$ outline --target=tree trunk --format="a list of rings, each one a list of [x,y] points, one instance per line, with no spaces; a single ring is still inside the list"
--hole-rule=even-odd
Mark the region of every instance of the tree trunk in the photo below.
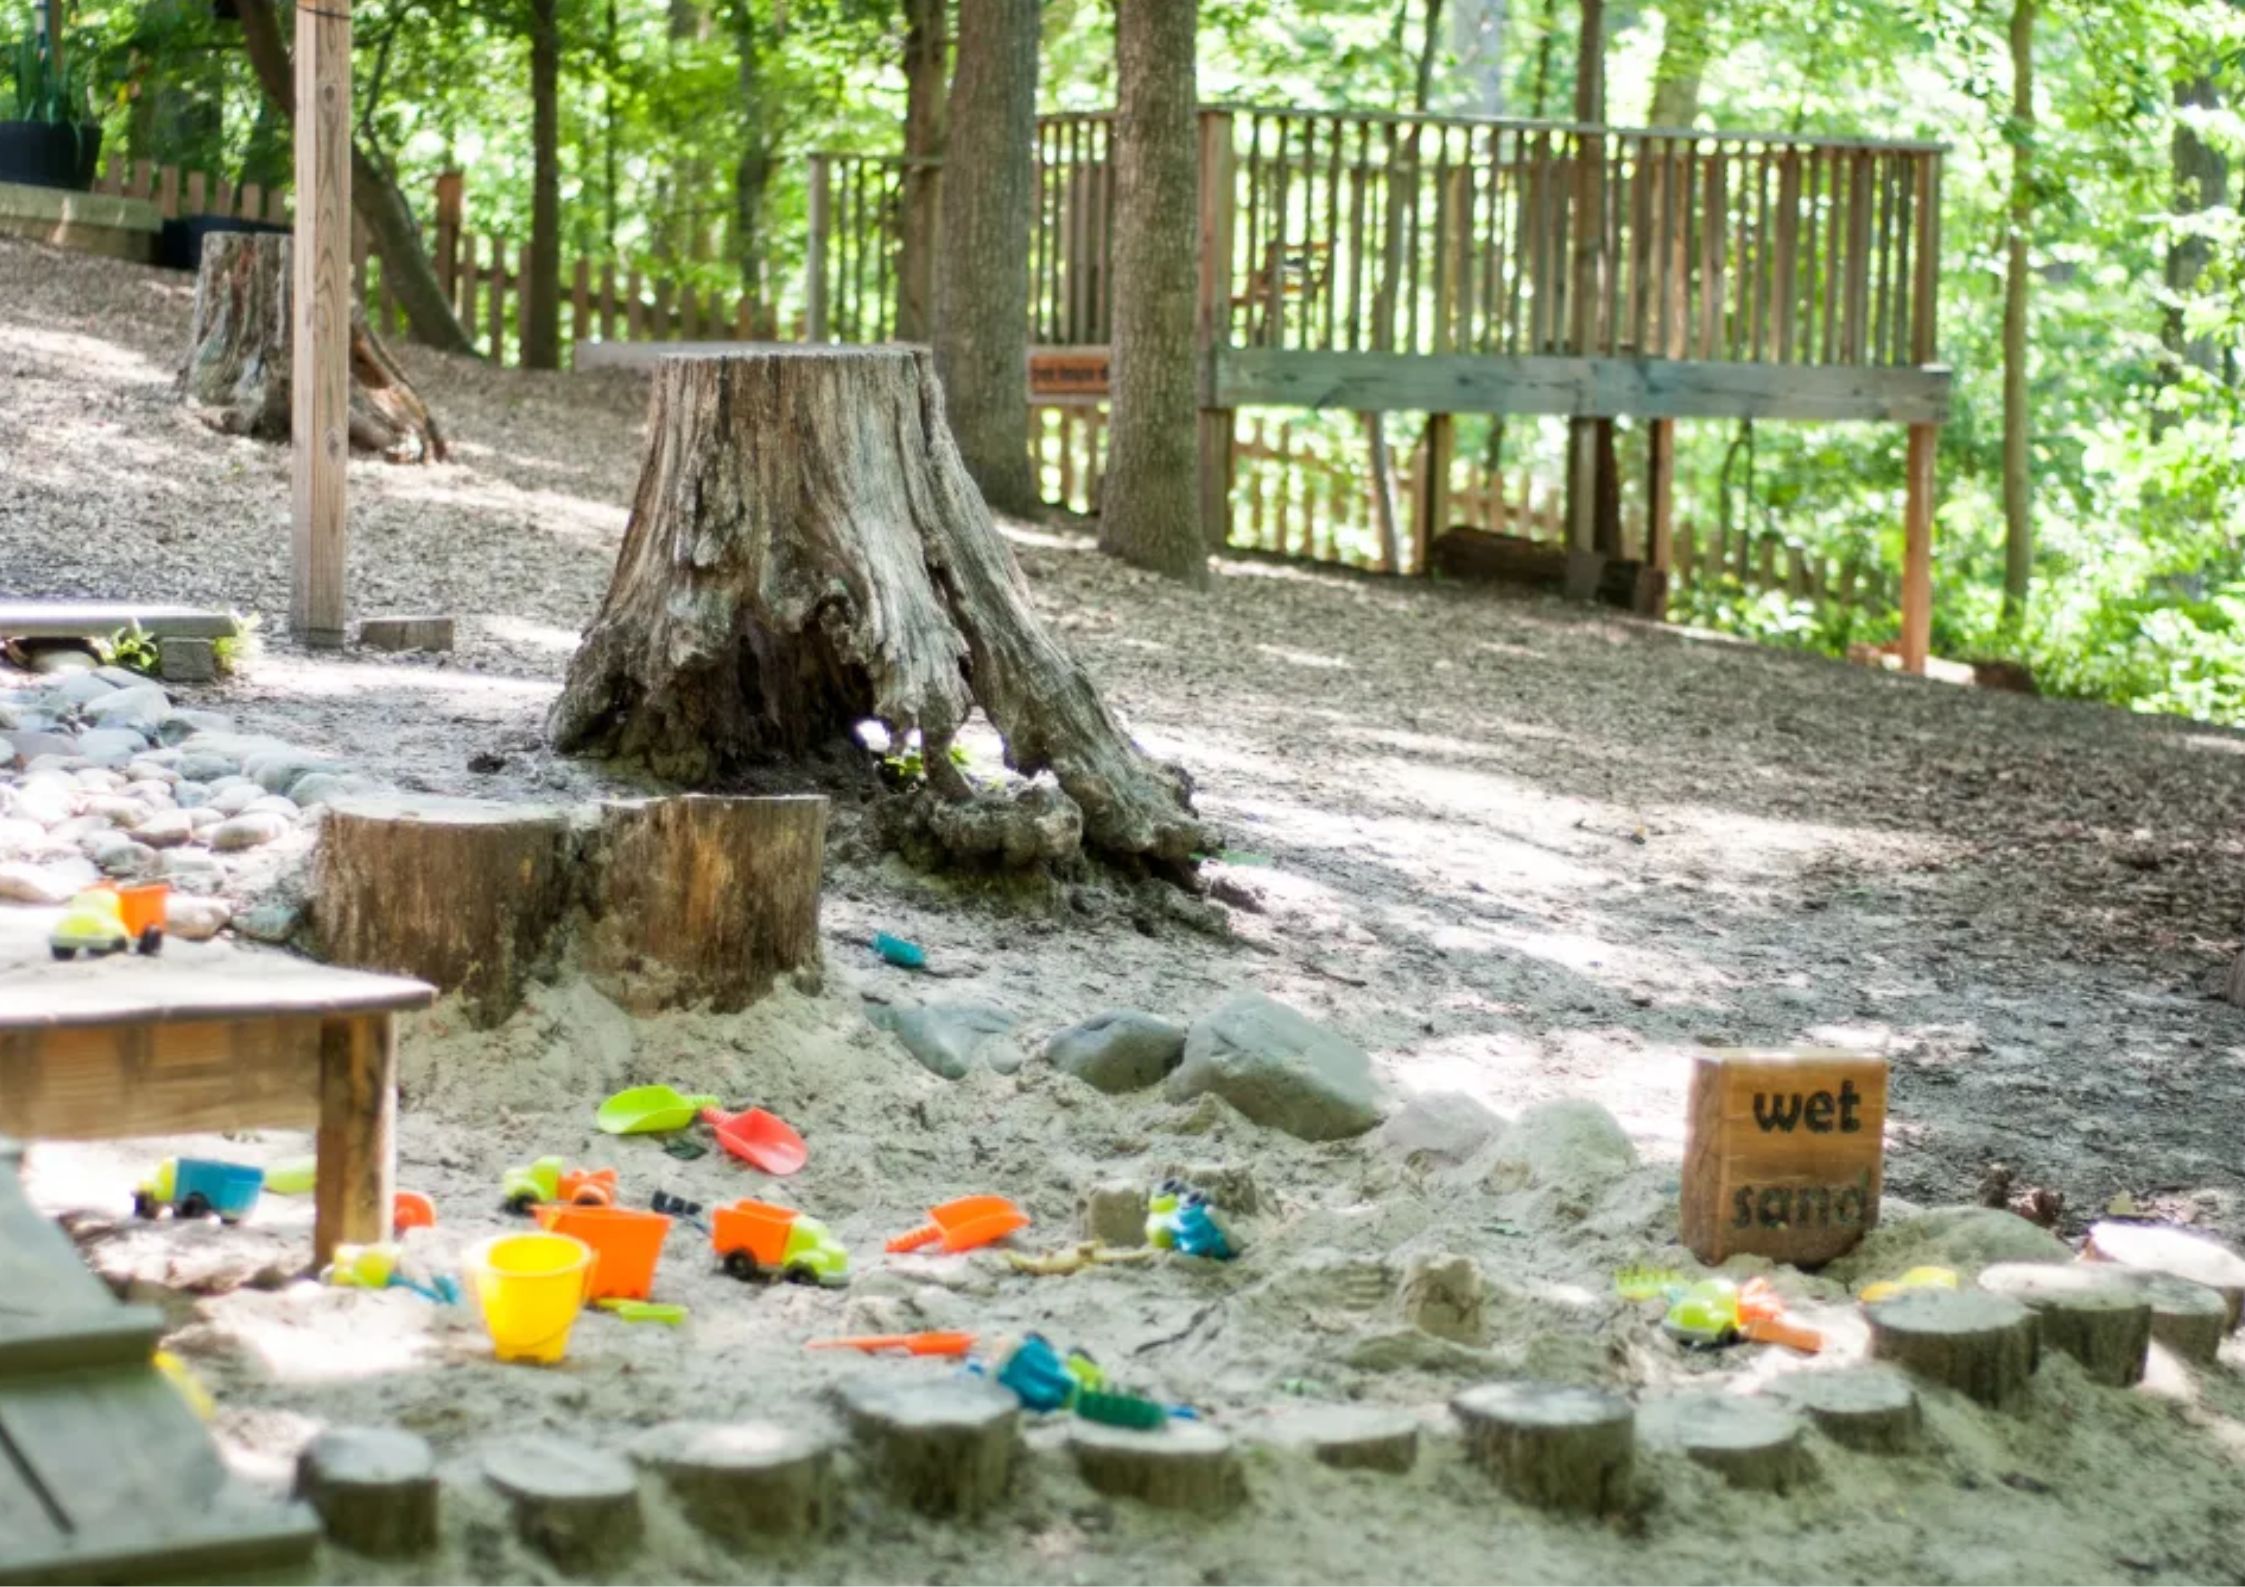
[[[1195,59],[1197,0],[1120,0],[1116,14],[1118,101],[1114,147],[1116,178],[1111,434],[1100,507],[1100,548],[1134,564],[1204,588],[1208,562],[1198,523],[1198,404],[1195,375],[1196,233],[1177,218],[1198,215]]]
[[[1667,0],[1663,6],[1664,30],[1661,52],[1655,72],[1649,122],[1654,127],[1689,128],[1696,120],[1703,73],[1708,55],[1708,12],[1710,0]]]
[[[858,725],[878,718],[897,742],[918,730],[929,798],[947,809],[981,808],[947,751],[975,704],[1006,739],[1008,763],[1025,779],[1050,769],[1092,848],[1184,867],[1213,837],[1191,813],[1187,778],[1149,761],[1131,744],[1084,672],[1047,634],[1030,608],[1022,576],[978,496],[947,426],[931,354],[919,348],[766,349],[722,359],[666,359],[654,378],[648,452],[612,584],[547,722],[561,750],[645,757],[657,774],[695,783],[736,773],[761,759],[854,753]],[[1047,823],[1049,807],[1023,816]]]
[[[906,29],[902,62],[907,85],[901,227],[896,340],[911,342],[928,342],[934,329],[934,276],[938,231],[941,174],[939,164],[945,145],[948,38],[946,25],[947,0],[905,0]]]
[[[2190,121],[2179,115],[2170,141],[2176,223],[2165,261],[2165,281],[2172,300],[2167,312],[2164,338],[2176,371],[2188,366],[2216,375],[2222,374],[2222,356],[2214,339],[2203,333],[2191,335],[2185,325],[2185,309],[2212,257],[2211,240],[2192,223],[2198,217],[2227,203],[2227,160],[2219,149],[2207,143]],[[2221,97],[2212,76],[2202,75],[2177,85],[2174,93],[2178,111],[2219,111]]]
[[[409,208],[388,170],[353,141],[351,191],[356,217],[364,223],[392,293],[405,313],[412,338],[443,351],[472,355],[475,351],[462,331],[432,267]],[[266,97],[293,122],[295,106],[292,68],[278,29],[273,0],[236,0],[245,48]]]
[[[532,212],[522,324],[522,357],[527,368],[560,369],[560,187],[558,106],[560,50],[556,0],[529,0],[533,163]]]
[[[1486,1384],[1459,1393],[1450,1406],[1462,1426],[1468,1459],[1491,1473],[1515,1497],[1545,1511],[1609,1513],[1630,1503],[1635,1447],[1635,1412],[1627,1399],[1600,1389],[1523,1381]]]
[[[2034,127],[2032,42],[2037,0],[2013,0],[2009,34],[2013,73],[2013,101],[2008,135],[2012,149],[2003,330],[2003,407],[2002,474],[2006,534],[2005,575],[2002,614],[2006,626],[2016,626],[2025,615],[2031,577],[2032,547],[2027,371],[2029,286],[2028,235],[2032,220],[2032,143]]]
[[[1611,478],[1610,420],[1569,418],[1567,506],[1571,563],[1566,592],[1571,598],[1587,600],[1600,583],[1607,547],[1619,532],[1609,535],[1601,511],[1601,497],[1610,486],[1618,503],[1618,481]],[[1596,339],[1603,232],[1599,227],[1579,227],[1571,258],[1570,349],[1578,356],[1588,356]],[[1604,0],[1582,0],[1573,113],[1576,122],[1591,126],[1603,122],[1605,114],[1604,47]],[[1574,199],[1577,214],[1598,214],[1603,202],[1603,140],[1585,137],[1580,144],[1574,172]]]
[[[956,68],[950,103],[952,122],[943,183],[937,277],[936,363],[960,455],[987,503],[1001,511],[1034,515],[1042,505],[1028,455],[1027,355],[1030,239],[1040,8],[1036,0],[960,0]],[[1189,227],[1189,213],[1174,223]]]
[[[268,440],[287,440],[291,434],[292,238],[274,234],[216,233],[206,239],[199,265],[188,356],[182,378],[183,398],[216,430]],[[397,462],[442,461],[447,453],[443,437],[422,399],[354,305],[351,322],[349,438],[353,449]]]
[[[743,0],[736,13],[738,99],[741,117],[740,150],[734,173],[734,252],[744,291],[761,310],[765,302],[767,281],[764,215],[772,164],[771,110],[764,74],[763,46],[753,8]]]

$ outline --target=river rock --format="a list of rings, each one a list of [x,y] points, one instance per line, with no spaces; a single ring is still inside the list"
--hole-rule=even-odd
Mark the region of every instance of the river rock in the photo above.
[[[1581,1100],[1562,1100],[1531,1107],[1503,1132],[1486,1181],[1491,1189],[1502,1191],[1544,1186],[1576,1189],[1607,1182],[1639,1165],[1635,1148],[1612,1115],[1597,1104]]]
[[[255,800],[266,797],[255,783],[244,780],[213,788],[209,806],[227,817],[240,814]]]
[[[100,766],[121,767],[137,756],[146,746],[146,741],[138,732],[123,728],[93,728],[80,734],[77,741],[77,754]]]
[[[337,774],[348,770],[341,762],[302,750],[288,749],[246,756],[242,764],[243,772],[254,780],[268,795],[284,795],[304,777],[317,773]]]
[[[1373,1144],[1384,1153],[1411,1167],[1460,1164],[1480,1150],[1505,1125],[1501,1117],[1472,1097],[1460,1092],[1430,1092],[1413,1096],[1385,1120],[1373,1137]]]
[[[301,778],[289,788],[287,797],[298,806],[308,808],[314,805],[329,803],[339,797],[380,791],[384,786],[374,779],[351,773],[313,772]]]
[[[225,879],[224,866],[214,855],[202,848],[171,848],[161,854],[161,872],[176,890],[197,893],[215,893],[222,889]]]
[[[1167,1077],[1166,1096],[1178,1103],[1212,1092],[1251,1120],[1307,1140],[1320,1141],[1360,1135],[1380,1122],[1379,1099],[1367,1055],[1336,1032],[1257,992],[1236,993],[1194,1023],[1188,1034],[1182,1064]]]
[[[209,831],[209,841],[212,848],[220,852],[233,852],[261,846],[286,834],[290,826],[286,819],[271,811],[259,810],[246,812],[223,821]]]
[[[199,734],[231,734],[235,728],[232,719],[222,713],[195,709],[176,709],[167,713],[158,723],[156,733],[159,743],[166,746],[176,746]]]
[[[148,802],[118,794],[98,793],[89,795],[82,800],[81,813],[98,817],[113,826],[125,830],[130,830],[146,822],[155,812]]]
[[[88,861],[74,857],[37,864],[25,861],[0,861],[0,898],[13,902],[40,905],[64,904],[77,890],[99,879],[99,870]]]
[[[77,753],[77,740],[73,735],[52,731],[23,730],[11,734],[8,739],[16,762],[27,767],[41,756],[69,756]]]
[[[1043,1055],[1058,1068],[1104,1092],[1118,1094],[1144,1089],[1161,1081],[1182,1062],[1187,1033],[1182,1027],[1141,1010],[1121,1009],[1104,1012],[1054,1034],[1046,1043]]]
[[[90,669],[72,672],[51,685],[48,691],[49,696],[75,707],[82,707],[91,702],[117,692],[117,686]]]
[[[894,1033],[910,1053],[930,1071],[946,1079],[960,1079],[979,1061],[1002,1073],[1019,1067],[1021,1051],[1008,1037],[1018,1022],[1017,1016],[994,1004],[961,1000],[904,1008],[874,1007],[870,1014],[873,1024]]]
[[[165,752],[148,750],[125,767],[125,775],[135,781],[157,781],[169,786],[180,780],[180,775],[169,760],[158,760],[152,757]]]
[[[230,906],[222,899],[173,892],[166,899],[165,932],[190,942],[208,940],[225,927],[231,916]]]
[[[82,710],[88,720],[100,727],[131,731],[145,739],[153,739],[158,726],[169,712],[170,702],[161,688],[151,684],[120,689],[87,703]]]
[[[180,808],[187,809],[206,807],[212,796],[207,785],[197,782],[181,782],[174,790],[174,801]]]
[[[155,876],[161,867],[160,857],[154,848],[125,837],[121,845],[108,848],[95,862],[106,875],[119,880],[136,880]],[[124,834],[114,834],[122,839]]]
[[[302,905],[285,899],[268,899],[256,904],[235,918],[233,924],[238,934],[256,941],[277,944],[288,942],[302,921]]]
[[[21,816],[0,816],[0,858],[16,858],[27,854],[42,844],[47,831],[40,823]]]
[[[145,675],[117,665],[102,665],[91,669],[94,676],[103,679],[119,690],[148,686],[151,680]]]
[[[73,815],[78,792],[66,775],[48,773],[27,778],[16,790],[15,811],[21,817],[51,828]]]
[[[188,811],[173,809],[155,812],[131,831],[135,839],[158,849],[176,847],[191,841],[196,828]]]
[[[238,758],[208,751],[188,750],[182,754],[178,767],[180,776],[192,782],[209,783],[221,778],[236,775],[240,772],[241,764]]]

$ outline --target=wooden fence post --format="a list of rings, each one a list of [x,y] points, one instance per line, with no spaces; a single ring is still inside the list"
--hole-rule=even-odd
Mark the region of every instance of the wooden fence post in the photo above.
[[[436,219],[436,270],[448,303],[458,304],[459,250],[464,218],[464,174],[456,170],[439,172],[435,185]]]
[[[1218,362],[1230,343],[1233,244],[1235,213],[1235,156],[1232,115],[1219,111],[1199,112],[1200,235],[1196,349],[1201,365],[1198,463],[1201,527],[1205,546],[1222,550],[1231,540],[1231,493],[1235,456],[1235,409],[1217,406],[1216,374]]]
[[[1909,427],[1906,473],[1905,549],[1901,594],[1901,660],[1905,672],[1923,673],[1929,654],[1932,598],[1931,548],[1935,503],[1935,466],[1939,425],[1915,423]],[[1912,357],[1920,367],[1933,364],[1937,356],[1937,315],[1939,224],[1939,154],[1920,153],[1916,182],[1917,276],[1912,324]]]
[[[1455,419],[1450,413],[1429,414],[1425,434],[1425,466],[1417,496],[1418,511],[1415,538],[1416,571],[1425,577],[1434,574],[1433,544],[1450,522],[1451,510],[1450,472],[1455,451]]]
[[[1659,418],[1648,421],[1648,454],[1645,571],[1640,581],[1638,607],[1642,615],[1665,621],[1673,558],[1674,418]]]
[[[292,546],[291,631],[306,645],[334,649],[344,642],[347,610],[345,485],[348,415],[349,272],[351,247],[350,148],[351,81],[349,0],[325,0],[325,5],[298,7],[295,17],[295,185],[298,196],[293,252],[292,445]]]
[[[828,237],[831,221],[830,173],[827,156],[814,153],[810,158],[810,171],[805,299],[806,309],[806,340],[823,343],[827,338],[827,267]]]

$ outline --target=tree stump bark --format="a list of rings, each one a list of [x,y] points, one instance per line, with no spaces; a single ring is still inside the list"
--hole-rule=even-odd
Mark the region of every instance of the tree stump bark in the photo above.
[[[1246,1499],[1245,1480],[1230,1438],[1215,1428],[1192,1422],[1174,1422],[1164,1429],[1136,1430],[1084,1422],[1070,1427],[1069,1446],[1080,1475],[1092,1489],[1110,1496],[1134,1499],[1156,1507],[1218,1516],[1235,1508]]]
[[[1810,1418],[1824,1434],[1840,1445],[1865,1453],[1905,1453],[1916,1446],[1923,1421],[1917,1394],[1906,1377],[1890,1368],[1869,1366],[1834,1370],[1802,1370],[1779,1377],[1769,1387],[1773,1395]]]
[[[294,1490],[319,1514],[328,1537],[341,1546],[366,1555],[391,1557],[421,1552],[434,1546],[438,1536],[439,1488],[433,1455],[425,1439],[406,1431],[374,1428],[336,1428],[321,1434],[300,1454]]]
[[[864,1450],[867,1463],[896,1496],[927,1515],[973,1517],[997,1505],[1008,1491],[1018,1450],[1019,1402],[1010,1392],[982,1380],[955,1379],[886,1386],[870,1379],[849,1386],[842,1398],[854,1434]]]
[[[315,854],[312,915],[323,958],[342,965],[413,975],[462,998],[470,1021],[485,1028],[500,1023],[519,1007],[528,975],[548,951],[553,930],[567,908],[572,883],[570,825],[559,809],[427,796],[380,796],[331,802]]]
[[[219,432],[286,441],[291,434],[292,239],[280,234],[219,232],[206,236],[199,264],[188,355],[182,381],[184,397]],[[351,317],[349,434],[351,447],[396,462],[442,461],[447,454],[442,434],[422,398],[354,306]]]
[[[1736,1487],[1784,1493],[1803,1477],[1808,1464],[1803,1444],[1804,1422],[1790,1410],[1764,1400],[1725,1394],[1687,1393],[1652,1402],[1643,1408],[1638,1422],[1647,1447],[1677,1451],[1723,1476]]]
[[[2152,1337],[2178,1357],[2203,1365],[2214,1363],[2231,1324],[2229,1304],[2220,1291],[2167,1274],[2123,1269],[2124,1275],[2140,1289],[2151,1309]]]
[[[807,1537],[825,1529],[835,1501],[833,1457],[838,1440],[829,1428],[754,1421],[732,1424],[673,1423],[651,1429],[634,1440],[629,1450],[632,1460],[660,1474],[690,1522],[724,1544],[740,1547]]]
[[[1021,573],[966,472],[945,421],[942,396],[924,348],[761,348],[735,356],[665,360],[654,380],[648,451],[611,586],[547,722],[563,751],[641,757],[660,775],[699,784],[769,759],[858,752],[853,735],[868,718],[885,723],[894,741],[918,730],[928,792],[955,807],[975,798],[947,751],[976,705],[1004,737],[1008,764],[1025,779],[1048,770],[1081,814],[1083,839],[1093,849],[1182,868],[1215,837],[1192,813],[1184,773],[1152,762],[1133,745],[1086,675],[1035,618]],[[1049,847],[1042,830],[1020,845],[1031,854]],[[1031,806],[1024,819],[1050,827],[1050,812]]]
[[[642,1515],[636,1476],[631,1466],[619,1457],[552,1438],[526,1438],[488,1450],[482,1461],[487,1480],[510,1501],[519,1535],[566,1571],[585,1574],[631,1551],[642,1534]]]
[[[2035,1314],[2012,1300],[1982,1291],[1912,1291],[1866,1308],[1873,1358],[1890,1361],[1920,1377],[1951,1387],[1982,1403],[2001,1408],[2023,1397],[2039,1359],[2039,1325]]]
[[[591,883],[590,918],[578,945],[579,960],[598,987],[624,1007],[640,1011],[706,1001],[719,1010],[736,1010],[767,993],[778,974],[819,962],[818,914],[828,802],[824,797],[735,798],[692,797],[610,804],[603,808]]]
[[[1320,1463],[1339,1469],[1408,1473],[1418,1457],[1420,1430],[1417,1418],[1408,1411],[1389,1407],[1337,1405],[1315,1407],[1286,1418],[1275,1431],[1279,1441],[1305,1449]]]
[[[2092,1227],[2082,1253],[2086,1261],[2109,1263],[2145,1272],[2162,1273],[2216,1290],[2226,1301],[2230,1331],[2237,1329],[2245,1299],[2245,1259],[2217,1240],[2171,1226],[2100,1221]]]
[[[2119,1387],[2128,1387],[2142,1380],[2152,1334],[2150,1298],[2118,1273],[2092,1265],[2058,1265],[2042,1263],[2002,1263],[1984,1269],[1976,1280],[1981,1289],[2021,1303],[2039,1316],[2042,1343],[2076,1358],[2093,1381]]]
[[[1509,1381],[1479,1386],[1456,1395],[1450,1406],[1462,1425],[1470,1458],[1492,1472],[1512,1495],[1545,1510],[1608,1514],[1628,1504],[1634,1462],[1635,1412],[1625,1399],[1595,1388]]]

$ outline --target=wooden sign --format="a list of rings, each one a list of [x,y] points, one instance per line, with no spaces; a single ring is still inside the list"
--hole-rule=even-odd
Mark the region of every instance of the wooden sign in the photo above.
[[[1851,1249],[1876,1222],[1882,1182],[1888,1071],[1885,1059],[1834,1052],[1720,1052],[1698,1057],[1691,1083],[1681,1205],[1681,1238],[1702,1260],[1713,1264],[1742,1251],[1802,1265],[1823,1263]]]
[[[1033,350],[1029,357],[1028,385],[1031,399],[1101,399],[1109,395],[1109,350],[1102,346]]]

